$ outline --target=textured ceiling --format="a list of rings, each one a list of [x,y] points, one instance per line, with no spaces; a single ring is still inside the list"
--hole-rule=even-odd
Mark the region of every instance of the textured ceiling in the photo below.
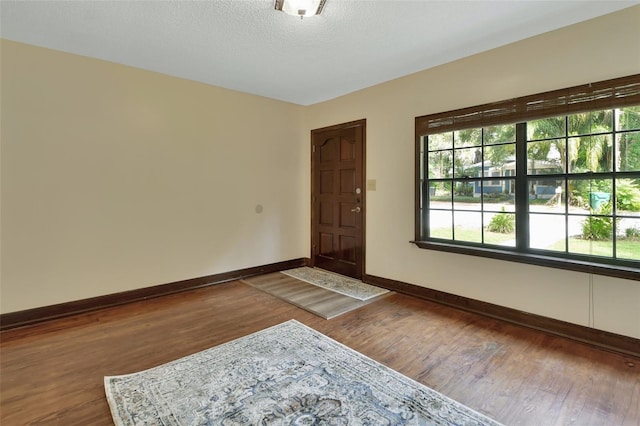
[[[24,1],[2,0],[0,4],[0,34],[3,38],[115,62],[271,98],[307,105],[326,100],[386,81],[555,29],[632,6],[640,1],[589,0],[553,1],[381,1],[327,0],[322,16],[300,19],[274,10],[274,0],[144,1]]]

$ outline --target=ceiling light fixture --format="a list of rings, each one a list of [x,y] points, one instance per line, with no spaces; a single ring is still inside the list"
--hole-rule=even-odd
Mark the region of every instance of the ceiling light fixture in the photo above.
[[[286,13],[293,16],[300,16],[300,18],[308,17],[320,14],[325,4],[326,0],[275,0],[275,9]]]

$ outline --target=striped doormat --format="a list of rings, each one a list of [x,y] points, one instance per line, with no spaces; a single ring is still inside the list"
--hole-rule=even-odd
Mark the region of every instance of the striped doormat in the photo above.
[[[354,279],[311,268],[296,268],[296,269],[252,277],[240,280],[245,283],[326,319],[331,319],[366,305],[390,294],[388,290],[366,284]]]

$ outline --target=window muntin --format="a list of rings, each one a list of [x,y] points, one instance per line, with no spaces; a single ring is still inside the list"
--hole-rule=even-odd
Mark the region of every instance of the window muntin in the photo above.
[[[421,137],[421,153],[426,154],[428,175],[428,214],[425,223],[429,238],[479,244],[488,244],[515,247],[515,240],[495,232],[488,225],[498,216],[506,222],[507,226],[514,223],[515,177],[515,125],[507,124],[434,134]]]
[[[529,224],[529,246],[523,249],[549,250],[568,256],[590,256],[600,262],[640,261],[640,240],[634,237],[640,230],[635,228],[640,217],[640,155],[633,155],[636,151],[640,154],[640,140],[635,130],[640,129],[640,106],[592,111],[527,122],[527,163],[544,162],[554,179],[540,180],[538,171],[528,168],[527,182],[530,193],[528,200]]]
[[[421,179],[419,240],[463,246],[467,248],[495,248],[525,254],[542,254],[568,260],[575,259],[598,263],[638,267],[640,259],[640,106],[628,106],[623,108],[598,110],[542,118],[503,125],[496,125],[422,135],[418,140],[421,156],[425,156],[428,176]],[[516,197],[517,187],[526,188],[526,192]],[[516,170],[526,170],[526,174],[518,176]],[[518,151],[517,147],[523,145],[525,149]],[[516,235],[518,229],[525,231]]]

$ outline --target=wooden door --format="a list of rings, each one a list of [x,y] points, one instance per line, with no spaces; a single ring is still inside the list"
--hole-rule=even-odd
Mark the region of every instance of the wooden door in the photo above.
[[[365,190],[364,185],[365,119],[353,122],[311,131],[312,150],[312,264],[317,267],[359,279],[364,275],[364,246]]]

